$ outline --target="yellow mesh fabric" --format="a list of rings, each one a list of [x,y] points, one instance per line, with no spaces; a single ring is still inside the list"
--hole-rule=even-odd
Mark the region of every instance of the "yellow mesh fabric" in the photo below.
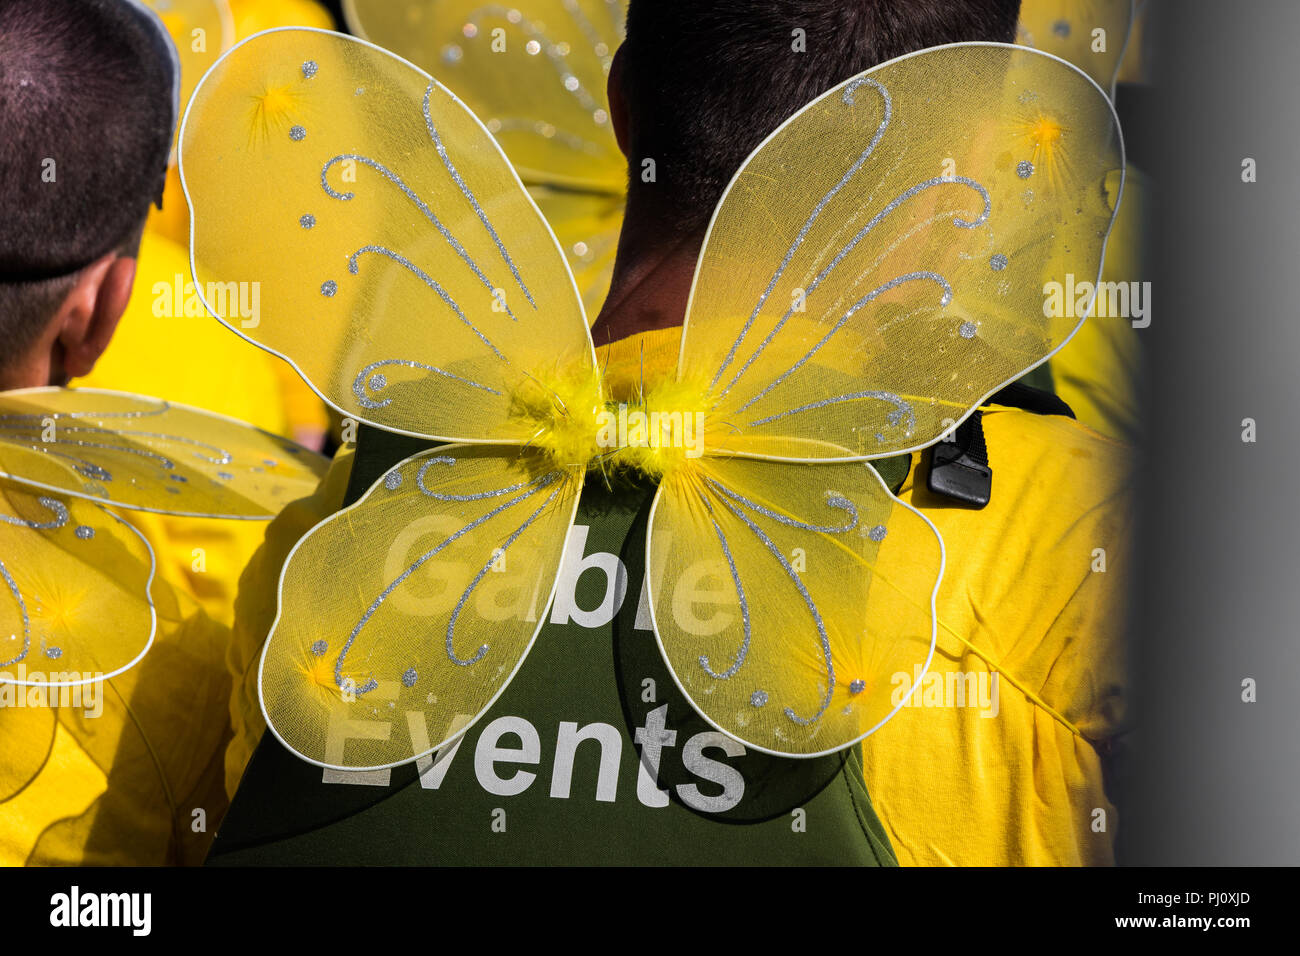
[[[682,354],[682,378],[712,385],[711,447],[785,458],[888,454],[933,442],[994,389],[1015,378],[1063,344],[1083,319],[1073,308],[1049,309],[1046,284],[1072,275],[1095,280],[1112,214],[1100,186],[1108,171],[1122,166],[1117,124],[1107,100],[1086,77],[1024,47],[956,45],[900,59],[840,85],[791,119],[747,162],[729,188],[710,228],[689,307]]]
[[[479,116],[501,145],[559,238],[586,306],[588,317],[593,320],[608,290],[624,205],[627,167],[615,140],[606,98],[607,77],[614,54],[623,37],[626,0],[531,0],[508,7],[487,5],[475,0],[349,0],[343,8],[352,32],[406,58],[443,82]]]
[[[1061,57],[1088,73],[1101,88],[1111,93],[1129,42],[1134,10],[1134,0],[1022,0],[1016,42]]]
[[[292,360],[314,387],[345,413],[388,429],[447,438],[527,440],[512,424],[511,396],[526,381],[590,359],[590,344],[570,277],[553,236],[490,135],[446,89],[384,52],[336,34],[292,30],[261,34],[221,61],[196,93],[181,147],[181,165],[195,219],[193,257],[198,283],[258,282],[263,316],[256,328],[245,328],[209,296],[209,307],[239,333]],[[275,196],[274,214],[265,214],[265,199]]]

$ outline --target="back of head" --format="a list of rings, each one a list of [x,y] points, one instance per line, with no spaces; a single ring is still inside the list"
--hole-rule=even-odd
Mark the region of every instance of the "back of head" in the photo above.
[[[751,152],[786,119],[822,93],[851,76],[896,57],[928,47],[963,41],[1013,42],[1021,0],[630,0],[621,68],[621,91],[629,117],[630,184],[628,218],[651,227],[664,238],[701,237],[728,183]],[[655,160],[655,182],[642,182],[642,163],[646,158]]]
[[[161,193],[176,116],[174,54],[159,22],[141,6],[128,0],[0,0],[0,243],[0,365],[22,351],[37,337],[78,271],[110,252],[133,250],[149,206]]]

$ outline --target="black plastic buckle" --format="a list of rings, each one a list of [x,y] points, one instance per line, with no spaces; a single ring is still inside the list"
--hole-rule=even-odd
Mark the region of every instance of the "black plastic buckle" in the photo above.
[[[949,498],[975,508],[984,508],[990,502],[993,472],[989,464],[980,411],[976,410],[971,416],[955,429],[950,440],[942,440],[931,447],[927,483],[928,489],[934,494]]]

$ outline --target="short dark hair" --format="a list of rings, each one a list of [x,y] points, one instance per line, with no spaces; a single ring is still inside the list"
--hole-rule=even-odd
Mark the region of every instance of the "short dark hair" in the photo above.
[[[1,364],[36,338],[78,272],[105,254],[132,247],[151,203],[162,191],[176,118],[174,53],[160,23],[140,5],[126,0],[0,0],[0,245],[0,334],[5,341]]]
[[[622,58],[621,90],[631,118],[629,206],[674,237],[702,236],[724,189],[746,158],[776,127],[817,96],[853,75],[906,53],[955,41],[1014,41],[1021,0],[630,0]],[[641,165],[645,158],[655,159],[655,184],[642,183]],[[804,52],[796,52],[797,29],[803,31]]]

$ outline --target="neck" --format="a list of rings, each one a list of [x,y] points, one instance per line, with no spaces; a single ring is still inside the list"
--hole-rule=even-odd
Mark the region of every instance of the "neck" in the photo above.
[[[700,244],[699,237],[686,237],[663,243],[652,244],[638,239],[640,231],[626,223],[620,238],[609,294],[592,329],[593,342],[599,347],[640,333],[679,326],[683,323]]]

